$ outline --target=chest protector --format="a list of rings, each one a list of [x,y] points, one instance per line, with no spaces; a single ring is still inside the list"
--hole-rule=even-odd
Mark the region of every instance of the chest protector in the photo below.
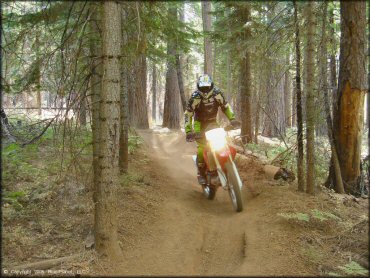
[[[195,110],[194,113],[195,111],[194,119],[201,122],[207,122],[216,121],[217,111],[218,113],[218,108],[220,105],[219,103],[215,98],[213,94],[208,98],[203,98],[198,106]]]

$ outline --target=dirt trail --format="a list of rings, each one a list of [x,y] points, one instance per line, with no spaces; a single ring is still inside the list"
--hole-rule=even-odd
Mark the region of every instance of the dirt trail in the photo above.
[[[196,151],[195,143],[186,143],[183,133],[177,132],[160,133],[151,131],[139,131],[146,144],[153,174],[160,186],[156,192],[162,200],[159,207],[154,216],[149,218],[144,227],[136,230],[131,238],[131,246],[123,246],[124,257],[115,270],[115,274],[128,275],[270,275],[295,275],[310,274],[304,264],[298,260],[294,250],[289,245],[289,238],[284,237],[284,232],[280,226],[268,220],[272,208],[270,206],[272,195],[263,193],[255,197],[248,189],[253,183],[263,187],[263,179],[255,178],[261,176],[257,167],[252,166],[241,174],[244,184],[243,194],[244,202],[244,211],[240,213],[234,212],[227,192],[219,188],[215,200],[211,201],[205,199],[201,192],[201,187],[197,184],[195,168],[191,157]],[[282,233],[279,237],[273,234]]]

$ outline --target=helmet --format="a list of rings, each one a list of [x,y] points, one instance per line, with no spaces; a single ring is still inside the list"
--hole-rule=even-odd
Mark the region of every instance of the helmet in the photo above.
[[[210,92],[213,89],[214,85],[214,84],[211,78],[208,74],[204,74],[200,76],[198,80],[197,85],[198,90],[202,92],[202,93],[206,93]]]

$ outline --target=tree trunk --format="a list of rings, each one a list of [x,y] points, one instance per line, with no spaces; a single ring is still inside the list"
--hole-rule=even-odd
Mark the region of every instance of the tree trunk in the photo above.
[[[323,9],[322,28],[321,32],[322,36],[320,52],[320,62],[321,66],[320,71],[320,75],[322,82],[321,81],[320,91],[323,92],[326,117],[327,131],[328,136],[330,143],[332,154],[333,164],[335,173],[336,185],[336,192],[344,194],[344,190],[339,161],[338,158],[337,151],[334,140],[333,135],[332,120],[330,112],[330,107],[328,93],[327,68],[327,50],[326,31],[327,9],[327,2],[323,2]]]
[[[218,58],[217,55],[218,48],[217,47],[217,42],[213,42],[213,51],[212,58],[213,56],[212,70],[212,74],[213,80],[217,80],[216,73],[216,59]]]
[[[128,59],[121,59],[121,78],[120,109],[120,128],[119,151],[119,166],[121,173],[127,173],[128,169],[128,147],[129,127],[128,112],[129,108],[128,103]],[[123,48],[127,49],[128,38],[127,31],[123,30],[122,34],[122,38]],[[127,12],[123,6],[121,10],[122,16],[122,21],[126,22],[127,18]]]
[[[36,50],[36,64],[37,62],[36,71],[36,81],[35,79],[36,85],[36,97],[37,103],[38,115],[41,115],[42,113],[42,105],[41,86],[41,63],[40,50],[40,46],[39,35],[40,33],[37,27],[36,32],[35,46]]]
[[[271,58],[267,58],[266,60],[267,68],[272,69],[269,71],[265,71],[266,77],[266,92],[265,99],[264,104],[265,102],[265,107],[263,110],[263,126],[262,135],[266,137],[273,137],[277,135],[273,120],[275,114],[276,104],[274,85],[274,78],[273,74],[274,70],[273,71],[274,64]]]
[[[240,93],[241,95],[240,100],[241,98],[241,134],[243,143],[251,143],[253,138],[252,122],[251,115],[251,78],[250,61],[250,57],[248,51],[246,51],[245,56],[242,60],[242,68],[243,76]]]
[[[176,54],[176,68],[178,84],[181,101],[183,111],[185,111],[186,107],[186,100],[185,96],[183,80],[182,75],[183,77],[182,70],[180,55],[178,54]]]
[[[169,39],[167,46],[167,53],[168,57],[167,64],[166,81],[165,90],[165,94],[163,118],[163,127],[167,127],[171,129],[180,129],[180,95],[177,77],[176,67],[174,63],[176,52],[176,45],[174,40]],[[168,10],[168,16],[171,20],[175,20],[177,17],[177,7],[170,7]]]
[[[285,118],[285,123],[286,127],[290,128],[292,126],[291,122],[292,118],[291,105],[292,96],[291,87],[291,81],[289,69],[288,69],[287,69],[284,75],[284,98]],[[286,59],[285,64],[288,68],[290,68],[290,63],[289,59],[290,55],[290,51],[288,51],[286,55]]]
[[[341,28],[340,51],[340,58],[339,79],[337,97],[334,109],[334,120],[333,124],[334,130],[334,137],[338,153],[345,190],[348,193],[357,194],[359,190],[358,189],[360,174],[361,142],[363,122],[364,96],[366,92],[367,85],[366,74],[366,2],[349,2],[341,1]]]
[[[306,15],[307,37],[306,54],[307,60],[305,64],[306,66],[307,85],[306,92],[306,137],[307,141],[306,146],[306,181],[307,185],[306,192],[312,194],[314,193],[315,185],[314,148],[315,124],[315,103],[314,82],[315,78],[314,67],[315,67],[314,60],[315,47],[314,43],[315,29],[314,6],[314,2],[307,2]]]
[[[101,11],[100,10],[101,5],[97,5],[92,3],[90,4],[91,10],[91,14],[90,29],[91,33],[89,39],[89,43],[91,59],[90,63],[91,69],[91,77],[90,81],[91,95],[92,107],[91,111],[92,115],[92,122],[93,154],[93,166],[94,178],[93,199],[95,204],[97,202],[96,197],[96,189],[99,183],[100,174],[99,161],[99,156],[100,152],[99,148],[100,144],[100,111],[101,89],[101,76],[102,72],[101,65],[101,38],[98,26],[101,24],[99,16]]]
[[[257,144],[258,144],[258,138],[260,123],[261,105],[261,101],[263,97],[266,93],[264,90],[265,90],[265,81],[263,78],[263,72],[264,68],[262,63],[264,63],[261,60],[259,67],[259,73],[258,92],[258,96],[256,97],[255,114],[254,133],[254,143]]]
[[[211,75],[212,75],[212,66],[213,62],[212,47],[212,42],[209,36],[209,32],[211,32],[212,26],[211,13],[210,15],[211,9],[211,2],[209,1],[203,1],[202,4],[202,9],[203,29],[204,33],[205,31],[204,44],[204,73]]]
[[[82,94],[80,98],[79,113],[79,121],[80,125],[85,126],[86,126],[86,91],[84,90],[80,93]]]
[[[283,83],[283,79],[281,75],[281,70],[278,66],[278,61],[275,59],[269,59],[267,62],[267,68],[271,70],[266,72],[267,76],[266,102],[265,109],[262,109],[264,113],[264,125],[262,135],[268,137],[279,137],[283,139],[285,132],[285,123],[283,93],[283,89],[284,85]]]
[[[118,229],[117,206],[117,191],[119,184],[119,157],[120,107],[120,78],[121,34],[121,11],[117,2],[109,1],[103,3],[102,31],[103,37],[103,70],[100,115],[100,154],[99,158],[100,176],[96,194],[97,200],[95,204],[95,244],[97,252],[102,256],[110,258],[119,258],[121,254],[121,250],[118,244],[117,229]]]
[[[226,55],[227,55],[226,60],[227,79],[227,90],[226,95],[225,93],[228,102],[230,102],[231,98],[232,91],[231,82],[231,61],[230,63],[231,57],[230,57],[231,55],[229,50]]]
[[[134,110],[135,116],[135,120],[133,123],[134,127],[145,129],[149,128],[148,117],[147,106],[146,102],[147,72],[147,67],[146,56],[143,52],[137,59],[134,67],[135,71],[135,91],[134,95],[135,101]]]
[[[295,89],[296,91],[296,101],[297,107],[296,105],[297,123],[297,138],[298,150],[297,165],[298,187],[298,191],[304,191],[305,187],[304,172],[304,156],[303,133],[303,122],[302,103],[301,80],[301,66],[300,68],[301,60],[300,44],[299,27],[298,15],[297,8],[297,4],[295,0],[293,1],[294,7],[294,11],[295,33],[296,65],[296,77],[295,75],[296,83]]]
[[[131,85],[129,96],[129,119],[131,125],[137,128],[145,129],[149,128],[147,105],[147,63],[146,58],[147,54],[147,41],[144,21],[140,20],[143,3],[135,1],[137,2],[131,2],[136,5],[135,9],[139,15],[136,16],[138,24],[138,34],[132,34],[129,39],[134,39],[137,47],[136,55],[132,64],[130,77],[130,87]]]
[[[186,100],[184,87],[183,76],[183,72],[182,70],[183,66],[181,54],[180,55],[179,50],[177,46],[177,51],[175,59],[176,59],[176,67],[178,83],[180,96],[182,108],[183,108],[183,112],[185,112],[186,106]],[[179,20],[184,23],[184,13],[183,8],[184,10],[184,6],[182,3],[182,7],[179,10]],[[178,42],[176,42],[176,47],[178,44]]]
[[[156,123],[156,117],[157,99],[157,73],[156,66],[157,65],[153,64],[153,73],[152,90],[152,118],[154,123]]]
[[[241,92],[241,131],[242,141],[244,144],[252,142],[253,136],[252,124],[251,113],[251,81],[252,81],[250,65],[250,56],[249,49],[244,49],[244,57],[242,58],[241,65],[242,77],[240,94]],[[246,20],[248,23],[250,20],[250,7],[247,3],[243,12]],[[249,29],[245,30],[244,37],[247,41],[250,40],[251,34]]]
[[[336,46],[335,40],[334,19],[334,12],[332,7],[329,12],[330,32],[329,31],[330,37],[331,38],[329,38],[331,51],[330,52],[330,77],[331,97],[331,107],[332,107],[331,111],[334,111],[335,104],[335,100],[337,99],[336,95],[337,89],[337,80],[336,61],[336,57],[335,59],[336,50],[335,52]]]
[[[324,96],[324,88],[328,88],[327,73],[327,41],[326,37],[327,15],[327,4],[326,2],[322,4],[324,8],[320,12],[322,20],[321,23],[321,32],[320,49],[317,56],[317,62],[320,73],[318,76],[318,82],[319,86],[318,94],[316,94],[316,105],[315,103],[316,111],[316,125],[315,129],[317,137],[321,137],[328,133],[326,121],[326,112]],[[320,74],[324,72],[325,70],[325,74]],[[322,54],[325,53],[325,56]]]

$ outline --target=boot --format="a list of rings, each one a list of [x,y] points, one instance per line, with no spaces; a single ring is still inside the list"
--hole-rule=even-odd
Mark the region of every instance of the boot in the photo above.
[[[213,185],[218,185],[216,186],[220,185],[220,180],[218,176],[217,170],[215,170],[210,172],[209,171],[210,179],[210,183]]]
[[[206,168],[204,163],[197,163],[198,173],[197,172],[198,183],[201,185],[205,185],[206,183]]]

